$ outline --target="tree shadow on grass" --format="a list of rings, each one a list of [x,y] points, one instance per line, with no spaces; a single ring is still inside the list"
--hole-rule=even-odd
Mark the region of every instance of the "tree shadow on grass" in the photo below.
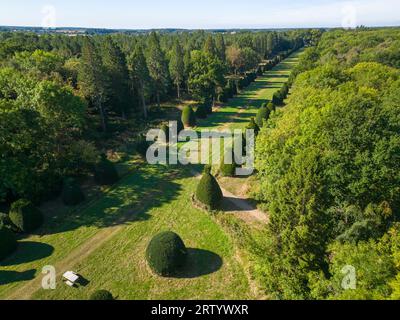
[[[10,271],[0,271],[0,286],[18,282],[31,280],[35,278],[36,270],[34,269],[22,272]]]
[[[190,173],[178,166],[174,167],[170,166],[144,164],[142,168],[122,179],[113,189],[108,192],[100,199],[66,216],[59,217],[55,216],[47,221],[44,227],[36,232],[42,235],[56,234],[77,229],[86,226],[94,226],[99,228],[103,228],[126,224],[150,219],[149,211],[153,209],[175,200],[181,194],[182,186],[178,183],[174,182],[175,179],[181,179],[189,177]]]
[[[53,247],[47,244],[43,243],[26,241],[27,242],[19,242],[18,247],[15,253],[0,263],[0,266],[13,266],[35,261],[51,256],[54,251]]]
[[[184,279],[190,279],[199,277],[211,274],[216,272],[222,268],[223,264],[222,258],[218,255],[210,251],[198,249],[188,248],[188,254],[186,262],[179,272],[171,278]]]

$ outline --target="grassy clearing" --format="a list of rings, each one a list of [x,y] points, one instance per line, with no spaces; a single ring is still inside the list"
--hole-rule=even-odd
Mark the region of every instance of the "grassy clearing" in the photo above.
[[[92,289],[107,288],[121,299],[230,299],[242,299],[249,298],[247,280],[239,263],[235,260],[232,243],[210,216],[192,207],[190,199],[195,189],[197,182],[185,168],[172,168],[145,165],[138,171],[122,180],[115,188],[102,198],[75,216],[64,217],[63,221],[59,223],[48,222],[41,235],[32,236],[22,242],[18,252],[3,263],[0,275],[0,298],[13,297],[13,289],[24,297],[30,292],[36,299],[87,299]],[[145,248],[152,236],[162,230],[173,230],[182,236],[188,247],[192,248],[189,264],[179,279],[164,279],[152,275],[144,261]],[[79,289],[71,289],[60,284],[56,291],[39,291],[41,282],[27,282],[40,274],[41,268],[46,265],[54,265],[59,273],[72,269],[80,273],[90,281],[89,286]],[[100,243],[93,243],[90,249],[96,248],[88,257],[84,251],[76,264],[67,258],[75,249],[74,256],[79,257],[79,248],[98,234],[104,235],[107,241],[102,244],[102,236],[98,239]],[[103,233],[108,229],[113,231],[109,240],[109,233]],[[229,294],[226,294],[225,288],[229,288]]]

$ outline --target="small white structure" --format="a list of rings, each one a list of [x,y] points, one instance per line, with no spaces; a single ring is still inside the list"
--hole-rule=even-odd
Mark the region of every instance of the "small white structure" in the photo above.
[[[75,272],[69,271],[65,273],[64,272],[63,278],[68,286],[73,287],[79,279],[79,277]]]

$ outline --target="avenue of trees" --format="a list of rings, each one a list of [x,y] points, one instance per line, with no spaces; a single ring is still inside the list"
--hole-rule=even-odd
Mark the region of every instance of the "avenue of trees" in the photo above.
[[[276,299],[400,299],[400,222],[400,72],[399,68],[400,32],[397,28],[378,30],[335,31],[325,33],[317,46],[307,49],[295,74],[293,89],[285,107],[271,115],[266,125],[260,131],[257,142],[258,197],[263,203],[271,216],[263,241],[266,245],[257,269],[267,294]],[[354,271],[356,286],[349,289],[343,286],[344,276]]]
[[[24,197],[38,204],[59,194],[66,178],[83,176],[93,173],[96,165],[100,163],[104,142],[128,126],[137,123],[139,128],[151,117],[151,105],[159,105],[163,101],[176,98],[194,98],[200,101],[216,101],[228,85],[230,91],[235,85],[226,78],[232,73],[240,81],[245,72],[256,69],[261,60],[303,45],[308,36],[308,31],[244,33],[232,34],[214,34],[200,31],[191,33],[153,33],[137,36],[126,34],[100,35],[71,37],[59,35],[36,35],[32,33],[0,32],[0,203],[10,203]]]

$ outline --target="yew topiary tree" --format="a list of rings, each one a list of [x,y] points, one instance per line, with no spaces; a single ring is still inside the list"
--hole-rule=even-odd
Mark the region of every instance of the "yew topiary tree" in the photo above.
[[[175,232],[163,232],[154,237],[149,244],[146,253],[146,259],[151,269],[157,274],[164,277],[171,276],[177,273],[177,272],[185,263],[187,255],[187,250],[183,241]]]
[[[259,108],[255,121],[256,123],[260,128],[264,126],[264,121],[268,121],[271,112],[270,111],[266,106]]]
[[[191,106],[187,106],[183,109],[182,114],[182,119],[181,119],[185,127],[192,127],[196,126],[196,116]]]
[[[165,141],[161,141],[161,142],[168,143],[169,141],[169,129],[168,125],[164,124],[163,124],[160,129],[165,135]],[[159,139],[162,140],[164,139]]]
[[[203,204],[210,208],[211,210],[215,210],[219,208],[221,204],[223,198],[223,194],[221,189],[218,183],[214,177],[211,173],[211,167],[207,166],[204,171],[203,176],[197,188],[196,195],[196,199]]]
[[[62,194],[62,199],[64,204],[68,206],[73,206],[77,205],[85,200],[85,196],[76,180],[72,178],[67,178],[64,182]]]
[[[235,160],[235,156],[233,150],[231,149],[229,149],[225,154],[223,158],[222,159],[220,167],[220,175],[224,177],[234,177],[236,174],[236,169],[238,166]],[[227,158],[228,158],[229,152],[232,156],[232,160],[231,163],[225,163]]]
[[[255,121],[254,117],[253,119],[252,117],[251,120],[249,124],[246,128],[246,129],[250,130],[254,130],[255,136],[257,136],[260,131],[260,128]]]
[[[199,105],[197,109],[195,114],[197,119],[206,119],[207,117],[208,111],[207,113],[206,105],[202,104],[200,105]]]
[[[112,294],[109,291],[105,290],[97,290],[90,296],[90,300],[95,300],[110,301],[114,300],[114,298]]]
[[[96,166],[95,171],[95,181],[100,185],[111,185],[115,183],[119,180],[119,176],[117,171],[114,165],[111,161],[109,161],[105,155],[102,155],[102,157],[100,161]]]
[[[11,221],[20,232],[28,233],[35,230],[41,226],[43,222],[43,215],[41,211],[32,204],[29,200],[22,199],[12,204],[9,215]]]
[[[0,227],[0,261],[7,257],[10,254],[15,251],[15,250],[17,246],[17,242],[15,234],[10,230],[9,229],[4,227]]]

